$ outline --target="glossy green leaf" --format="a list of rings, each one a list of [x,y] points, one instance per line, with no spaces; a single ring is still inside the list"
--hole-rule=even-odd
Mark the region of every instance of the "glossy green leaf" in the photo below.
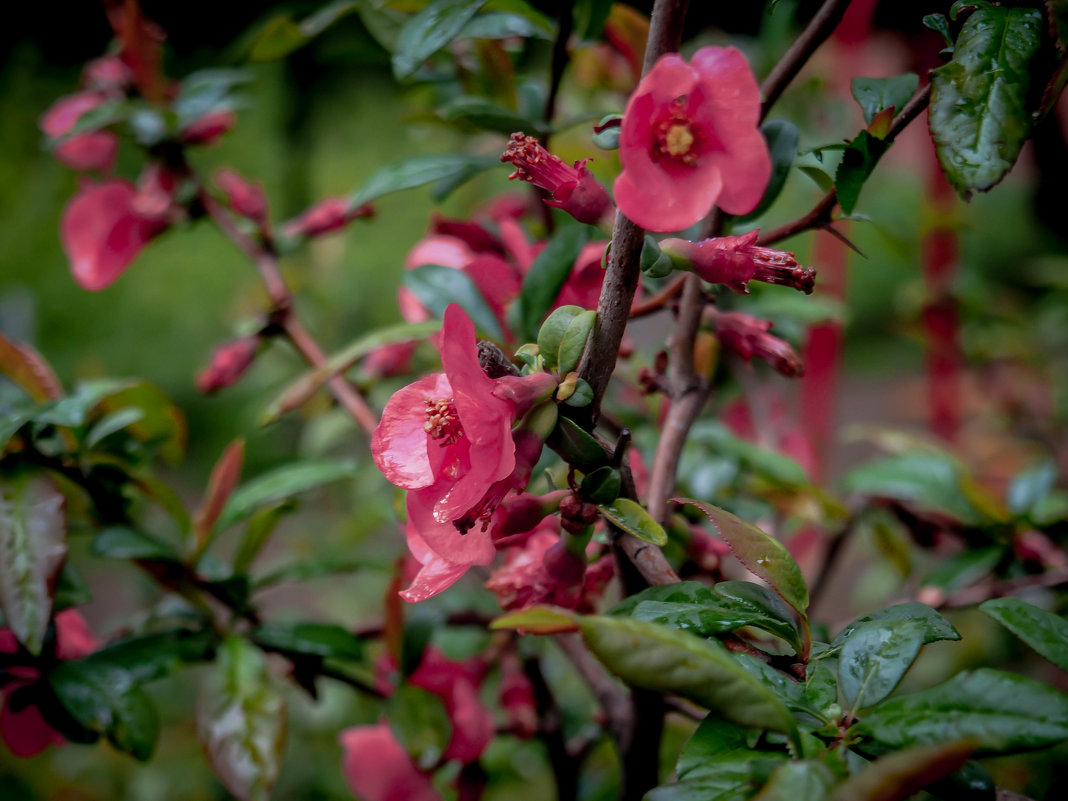
[[[62,706],[81,726],[105,736],[116,749],[130,754],[140,761],[146,761],[151,757],[158,735],[159,723],[154,705],[130,672],[108,661],[86,659],[62,662],[48,674],[48,682]]]
[[[855,629],[843,644],[838,664],[839,687],[846,707],[852,710],[862,709],[877,704],[891,693],[917,657],[924,640],[923,626],[906,619],[885,618],[863,624]]]
[[[81,663],[84,668],[105,672],[109,668],[124,671],[134,683],[148,682],[162,678],[175,672],[184,666],[210,660],[214,653],[216,639],[213,633],[203,630],[174,629],[174,630],[137,635],[114,642],[84,658]]]
[[[1013,598],[990,599],[979,606],[980,610],[999,622],[1041,655],[1063,670],[1068,672],[1068,620],[1053,613],[1021,600]]]
[[[937,565],[923,580],[923,585],[937,587],[947,593],[970,585],[990,573],[1002,559],[1007,550],[1005,546],[995,545],[993,546],[971,548],[956,554]]]
[[[386,702],[384,715],[398,741],[408,752],[417,766],[425,771],[431,769],[439,763],[452,735],[452,724],[442,701],[439,697],[421,688],[405,684],[398,688]]]
[[[31,654],[40,654],[52,614],[54,586],[67,554],[66,535],[67,524],[63,496],[45,476],[21,476],[0,483],[0,608],[7,627]]]
[[[663,528],[648,512],[642,505],[628,498],[620,497],[608,504],[602,504],[598,507],[604,517],[619,528],[636,537],[657,546],[665,546],[668,541],[667,535]]]
[[[520,294],[509,312],[510,324],[517,335],[529,341],[535,339],[541,324],[571,272],[588,236],[587,226],[577,225],[565,225],[554,235],[540,252],[524,277]]]
[[[797,728],[790,713],[775,694],[738,664],[718,641],[702,639],[686,632],[620,616],[591,616],[578,618],[577,622],[590,651],[614,673],[630,685],[659,692],[673,693],[720,712],[728,718],[743,725],[785,732],[796,738]]]
[[[921,603],[911,602],[895,605],[859,618],[846,626],[833,640],[830,651],[825,656],[834,655],[857,630],[869,623],[893,620],[907,621],[919,629],[923,635],[923,644],[944,640],[960,640],[960,635],[945,617],[931,607]]]
[[[1068,736],[1068,696],[1039,682],[993,669],[984,668],[960,673],[942,684],[925,691],[896,697],[869,710],[855,728],[857,733],[890,748],[902,748],[914,745],[933,745],[967,739],[975,741],[977,755],[1003,754],[1036,749],[1063,742]]]
[[[665,785],[655,788],[645,795],[644,801],[744,801],[750,798],[755,785],[751,774],[752,760],[760,758],[785,759],[785,755],[743,749],[719,759],[708,762],[675,784]]]
[[[786,761],[775,770],[761,791],[753,797],[754,801],[826,801],[830,790],[836,782],[834,774],[824,763],[814,760]]]
[[[766,141],[772,162],[772,169],[770,178],[761,200],[753,211],[739,218],[741,222],[754,219],[765,213],[780,195],[797,153],[800,136],[798,128],[791,122],[779,119],[771,119],[761,124],[760,130]]]
[[[471,170],[484,171],[501,165],[499,159],[455,153],[417,157],[383,167],[373,174],[350,198],[350,209],[392,193],[433,183],[467,173]]]
[[[263,649],[328,658],[327,657],[352,660],[360,660],[364,654],[361,640],[339,625],[315,622],[306,622],[284,623],[277,622],[258,625],[250,632],[250,638]]]
[[[802,637],[792,611],[777,594],[764,586],[742,581],[723,581],[711,588],[698,582],[686,582],[660,587],[652,587],[631,596],[612,610],[610,614],[621,614],[686,630],[702,637],[728,632],[746,626],[753,626],[777,635],[799,650],[802,646]]]
[[[297,494],[337,481],[354,477],[359,469],[352,460],[324,460],[303,462],[284,466],[246,482],[231,495],[218,520],[217,528],[221,530],[249,517],[259,507],[278,502]]]
[[[585,476],[580,484],[582,497],[593,503],[610,503],[618,497],[622,489],[622,478],[618,469],[606,465]]]
[[[844,213],[851,214],[856,206],[862,187],[887,149],[887,143],[865,130],[860,132],[849,144],[835,173],[835,186],[839,203]]]
[[[809,603],[808,589],[799,567],[782,543],[749,523],[722,509],[693,499],[675,498],[676,503],[693,504],[708,516],[718,534],[731,548],[733,553],[752,573],[770,584],[783,599],[803,615]]]
[[[286,727],[285,704],[283,697],[272,682],[260,651],[239,637],[233,636],[222,643],[213,673],[202,693],[197,713],[198,734],[216,775],[229,792],[242,801],[268,801],[278,777]]]
[[[1030,513],[1044,501],[1055,486],[1057,479],[1057,466],[1052,460],[1047,460],[1027,468],[1013,477],[1006,494],[1006,505],[1012,514],[1023,515]]]
[[[852,95],[860,106],[867,124],[871,124],[875,114],[885,109],[893,107],[898,112],[911,99],[919,85],[919,76],[913,72],[886,78],[870,78],[858,77],[853,79],[851,83]]]
[[[806,679],[802,693],[802,699],[806,705],[823,714],[827,714],[829,707],[837,704],[838,695],[836,678],[834,673],[823,661],[812,661],[806,667]]]
[[[953,773],[963,766],[974,748],[970,742],[952,742],[909,748],[880,758],[869,767],[847,780],[830,797],[830,801],[897,801],[908,798],[932,783]]]
[[[407,78],[417,72],[429,57],[456,38],[486,0],[434,0],[430,4],[411,17],[403,26],[397,38],[392,58],[393,74],[399,79]]]
[[[495,39],[524,38],[553,39],[553,25],[545,18],[536,12],[525,15],[506,11],[489,11],[476,15],[464,25],[456,39]]]
[[[569,418],[561,416],[548,442],[550,446],[568,463],[585,472],[589,472],[605,464],[609,459],[604,449],[594,437]]]
[[[597,314],[594,310],[583,310],[571,320],[560,341],[557,360],[558,371],[563,375],[571,372],[577,368],[596,324]]]
[[[233,561],[233,569],[235,573],[240,574],[246,573],[284,515],[294,510],[296,505],[289,501],[259,509],[250,516]]]
[[[1042,12],[1036,8],[995,6],[983,4],[967,18],[957,38],[952,61],[932,72],[929,122],[939,159],[949,181],[963,198],[967,198],[976,190],[985,191],[997,184],[1012,167],[1031,131],[1032,82],[1041,52],[1045,26]]]
[[[924,511],[942,512],[967,525],[980,525],[990,522],[989,516],[976,506],[963,488],[965,479],[959,467],[947,456],[940,453],[905,453],[863,464],[849,471],[842,482],[848,491],[870,496],[889,498],[909,503]]]
[[[180,558],[178,553],[171,545],[135,529],[119,526],[113,526],[101,530],[94,537],[90,547],[93,554],[100,557],[116,559],[160,559],[176,561]]]
[[[569,371],[558,369],[561,344],[570,325],[583,314],[587,311],[578,305],[564,305],[552,311],[539,328],[537,335],[538,349],[546,367],[564,374]]]
[[[434,316],[441,318],[449,305],[454,303],[461,307],[473,321],[477,329],[496,341],[504,341],[504,335],[496,316],[473,280],[465,273],[457,269],[438,265],[423,265],[414,269],[406,271],[402,282]]]
[[[700,768],[707,762],[746,748],[750,731],[744,727],[724,718],[717,712],[713,711],[702,720],[682,749],[676,765],[676,773],[682,778]]]
[[[922,24],[927,28],[937,33],[942,37],[944,42],[951,51],[954,44],[950,27],[949,22],[944,14],[938,13],[926,15],[922,19]]]
[[[329,358],[326,365],[307,373],[293,383],[280,395],[269,404],[261,419],[261,423],[265,425],[304,404],[333,377],[349,370],[361,359],[379,348],[388,345],[425,339],[442,328],[440,319],[415,323],[405,323],[376,330],[362,336]]]
[[[506,134],[517,131],[536,130],[538,126],[535,121],[526,118],[515,111],[485,98],[473,96],[461,96],[451,100],[443,106],[437,109],[437,113],[444,121],[465,123],[481,129]]]

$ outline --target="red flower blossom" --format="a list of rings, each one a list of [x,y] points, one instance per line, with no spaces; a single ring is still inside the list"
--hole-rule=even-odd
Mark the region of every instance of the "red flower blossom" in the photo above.
[[[298,217],[285,223],[283,227],[283,233],[291,237],[320,235],[342,229],[351,221],[358,218],[372,216],[373,208],[370,203],[351,208],[347,198],[335,197],[325,199],[307,209]]]
[[[15,756],[22,758],[32,757],[51,745],[65,742],[64,738],[47,723],[36,706],[29,705],[16,710],[8,703],[0,703],[0,737]],[[57,613],[54,619],[56,630],[56,657],[62,660],[79,659],[93,652],[98,645],[81,615],[73,608]],[[20,688],[33,683],[39,678],[39,672],[33,667],[8,667],[7,672],[14,678],[3,685],[1,701],[6,702],[9,696]],[[17,641],[10,629],[0,629],[0,654],[15,654],[18,650]]]
[[[56,144],[53,152],[56,158],[67,167],[80,171],[97,170],[107,172],[113,168],[117,153],[119,140],[115,133],[110,131],[87,131],[71,136]],[[57,139],[69,133],[84,114],[104,104],[108,98],[104,93],[93,91],[84,91],[61,98],[48,109],[40,120],[40,128],[50,138]]]
[[[713,322],[716,335],[725,348],[737,354],[748,362],[755,356],[765,361],[781,374],[788,377],[797,377],[803,373],[803,365],[799,356],[789,343],[769,333],[772,327],[771,321],[758,319],[740,312],[717,312]]]
[[[452,735],[443,755],[446,760],[458,760],[465,763],[477,761],[495,734],[495,725],[492,715],[479,699],[479,688],[486,674],[486,664],[479,659],[451,660],[435,647],[427,647],[419,666],[409,677],[408,682],[441,698],[453,727]]]
[[[682,230],[704,217],[716,205],[729,214],[746,214],[757,206],[771,176],[771,162],[767,145],[758,128],[761,103],[758,85],[743,55],[734,48],[705,47],[697,51],[689,64],[674,53],[661,57],[641,81],[626,106],[620,133],[619,154],[624,170],[614,184],[615,198],[621,212],[641,227],[660,232]]]
[[[550,395],[556,379],[544,373],[521,377],[488,378],[479,365],[473,324],[458,306],[450,305],[445,312],[440,345],[444,372],[425,377],[398,391],[387,404],[370,445],[375,462],[389,481],[408,491],[409,543],[416,558],[436,576],[446,575],[452,579],[442,586],[436,581],[433,590],[416,592],[418,580],[404,597],[418,601],[454,582],[468,565],[490,563],[495,551],[490,534],[464,536],[481,519],[486,519],[508,490],[523,486],[533,465],[526,451],[540,450],[540,440],[534,449],[524,441],[520,451],[511,431],[513,423],[535,402]]]
[[[138,192],[130,182],[116,179],[100,183],[88,183],[69,201],[64,211],[60,227],[61,239],[75,279],[83,288],[93,291],[103,289],[113,283],[136,257],[147,243],[167,227],[165,221],[143,217],[135,211],[134,204]]]
[[[255,222],[262,224],[267,219],[267,201],[262,186],[248,181],[236,171],[227,167],[218,171],[215,176],[215,182],[223,193],[229,206],[237,213]]]
[[[388,723],[382,722],[373,726],[360,726],[347,729],[340,733],[339,740],[344,752],[342,768],[345,779],[352,793],[363,801],[441,801],[441,797],[434,788],[429,776],[419,771],[406,750],[397,740]]]
[[[801,268],[793,254],[755,245],[759,232],[755,230],[738,236],[717,237],[695,242],[678,239],[665,239],[660,244],[661,249],[679,267],[693,270],[707,282],[724,284],[736,292],[748,293],[747,283],[751,280],[789,286],[809,294],[814,290],[815,272],[812,268]]]
[[[591,159],[581,159],[571,167],[543,147],[535,137],[516,132],[512,134],[508,145],[500,160],[512,163],[516,168],[509,178],[527,181],[551,193],[554,199],[544,201],[549,205],[562,209],[581,222],[591,224],[599,222],[612,208],[611,200],[605,187],[593,177],[584,165]]]

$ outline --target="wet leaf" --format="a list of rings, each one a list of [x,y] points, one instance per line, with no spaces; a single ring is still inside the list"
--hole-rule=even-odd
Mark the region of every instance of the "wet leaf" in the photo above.
[[[753,797],[754,801],[826,801],[829,792],[836,782],[835,776],[825,764],[817,760],[788,761],[776,768],[762,790]]]
[[[910,797],[932,783],[953,773],[963,766],[975,746],[966,741],[910,748],[878,759],[869,767],[847,780],[830,797],[830,801],[899,801]]]
[[[838,666],[839,688],[847,708],[853,710],[862,709],[878,703],[890,694],[915,660],[924,641],[924,632],[921,626],[906,619],[885,618],[863,624],[854,630],[843,645]]]
[[[435,0],[412,16],[402,27],[396,41],[392,59],[393,73],[399,79],[407,78],[417,72],[429,57],[456,38],[486,0]]]
[[[876,114],[884,109],[893,108],[898,112],[911,99],[919,85],[919,76],[913,72],[886,78],[870,78],[858,77],[853,79],[851,83],[852,95],[862,109],[866,123],[871,124]]]
[[[0,607],[7,626],[31,654],[40,654],[51,617],[53,602],[52,594],[59,573],[67,554],[66,537],[66,520],[63,497],[50,480],[42,476],[20,476],[0,483]]]
[[[1064,671],[1068,672],[1068,620],[1062,617],[1021,600],[1013,598],[1001,598],[986,601],[979,606],[980,610],[1000,623],[1044,657]]]
[[[226,640],[220,648],[214,671],[202,693],[197,714],[198,732],[214,771],[227,790],[242,801],[268,801],[278,777],[286,727],[284,700],[267,673],[261,651],[235,635]]]
[[[661,547],[667,544],[668,540],[667,535],[662,526],[638,503],[628,498],[620,497],[608,504],[603,504],[598,507],[604,517],[618,527],[630,534],[642,540]]]

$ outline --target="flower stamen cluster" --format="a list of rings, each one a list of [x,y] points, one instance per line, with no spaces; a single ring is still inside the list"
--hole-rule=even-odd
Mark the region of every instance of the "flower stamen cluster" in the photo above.
[[[424,430],[432,439],[439,440],[442,447],[454,444],[464,436],[464,432],[458,416],[453,398],[442,398],[432,399],[428,398],[424,401],[426,409],[426,421],[424,425]]]
[[[515,168],[509,178],[528,182],[552,194],[552,199],[545,202],[549,205],[564,210],[580,222],[591,224],[599,222],[613,207],[606,188],[596,180],[585,166],[589,158],[578,160],[571,167],[558,157],[545,149],[537,139],[522,132],[516,132],[511,135],[508,145],[500,157],[501,161],[511,163]]]

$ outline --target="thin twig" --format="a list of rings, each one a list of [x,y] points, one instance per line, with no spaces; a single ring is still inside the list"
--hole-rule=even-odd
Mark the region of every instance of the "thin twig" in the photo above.
[[[276,255],[243,232],[226,211],[207,191],[202,190],[198,198],[211,219],[230,240],[252,260],[260,274],[275,312],[273,319],[302,358],[312,367],[319,368],[326,365],[327,357],[317,342],[304,327],[293,311],[292,295],[281,274]],[[328,380],[327,385],[336,399],[355,421],[370,435],[379,423],[377,416],[353,385],[339,374]]]
[[[555,115],[557,99],[563,76],[569,60],[568,44],[573,28],[573,4],[559,0],[557,15],[557,33],[553,45],[549,88],[543,114],[546,127],[542,139],[542,144],[548,149],[552,121]]]
[[[760,85],[761,92],[764,98],[761,115],[762,120],[766,117],[771,108],[789,84],[797,75],[812,55],[837,27],[852,0],[826,0],[798,38],[782,57]]]
[[[1005,597],[1029,590],[1041,588],[1052,588],[1068,585],[1068,570],[1057,570],[991,583],[982,583],[967,587],[950,594],[934,605],[940,608],[955,608],[975,605],[990,599]]]

